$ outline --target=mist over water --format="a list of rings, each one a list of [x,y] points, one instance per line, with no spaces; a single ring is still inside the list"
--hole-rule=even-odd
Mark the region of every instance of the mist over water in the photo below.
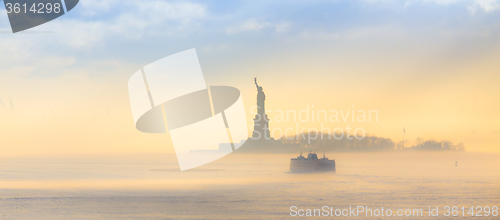
[[[374,209],[423,209],[423,217],[414,217],[421,219],[428,218],[428,207],[440,206],[440,218],[444,218],[442,206],[500,206],[500,154],[461,152],[392,152],[388,153],[327,153],[327,157],[337,160],[337,173],[293,174],[288,172],[290,159],[298,155],[244,155],[232,154],[214,162],[189,171],[179,172],[175,155],[102,156],[70,158],[5,158],[0,161],[0,195],[1,219],[201,219],[290,219],[290,206],[306,209],[320,209],[324,206],[343,209],[352,206],[367,206]],[[490,216],[483,219],[496,219]]]

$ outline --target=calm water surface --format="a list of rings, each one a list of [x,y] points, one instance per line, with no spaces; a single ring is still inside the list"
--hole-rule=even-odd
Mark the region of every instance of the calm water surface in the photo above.
[[[359,206],[367,206],[372,209],[391,209],[394,213],[399,209],[422,209],[424,215],[410,219],[453,219],[445,216],[444,206],[466,207],[465,215],[471,206],[500,206],[500,154],[472,153],[467,152],[449,153],[437,152],[433,153],[410,152],[406,153],[357,153],[327,154],[337,160],[337,173],[297,174],[288,173],[289,159],[298,155],[231,155],[212,163],[187,172],[179,172],[174,155],[152,155],[51,158],[1,158],[0,163],[0,219],[279,219],[302,218],[290,216],[290,207],[295,206],[299,209],[320,209],[325,206],[341,209]],[[366,217],[364,211],[362,216],[341,218],[364,219],[406,219],[410,217]],[[428,217],[428,207],[439,207],[439,217]],[[479,219],[500,219],[500,215],[496,217],[491,216]],[[332,218],[315,216],[323,219]]]

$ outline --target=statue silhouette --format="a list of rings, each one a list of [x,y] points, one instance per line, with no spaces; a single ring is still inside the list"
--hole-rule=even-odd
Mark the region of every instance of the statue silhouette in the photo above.
[[[258,85],[257,80],[257,78],[254,79],[258,92],[257,96],[257,100],[258,114],[260,114],[262,116],[264,116],[265,112],[265,94],[262,87]]]
[[[254,120],[255,125],[254,126],[254,132],[252,136],[255,138],[262,139],[267,139],[270,137],[269,134],[269,127],[268,122],[269,120],[265,112],[265,94],[262,87],[258,85],[256,76],[254,80],[257,88],[258,93],[257,96],[257,104],[258,112],[256,117]]]

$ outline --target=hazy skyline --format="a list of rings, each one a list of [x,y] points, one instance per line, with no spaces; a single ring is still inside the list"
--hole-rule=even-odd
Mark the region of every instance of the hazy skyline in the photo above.
[[[315,110],[378,110],[378,122],[325,122],[325,127],[363,127],[367,133],[400,141],[405,127],[407,132],[405,139],[413,141],[417,138],[463,142],[467,151],[500,152],[499,123],[500,67],[497,62],[500,57],[500,4],[495,0],[455,1],[451,0],[379,1],[240,1],[230,2],[206,1],[176,2],[148,1],[128,3],[113,0],[82,2],[68,14],[51,22],[18,34],[11,34],[5,9],[0,9],[0,66],[0,97],[9,108],[11,97],[16,110],[9,113],[0,107],[0,148],[3,155],[125,153],[174,152],[167,135],[145,134],[135,130],[128,100],[127,83],[129,77],[141,67],[165,56],[191,48],[197,49],[207,85],[227,85],[237,87],[242,93],[251,133],[252,117],[251,109],[256,103],[256,90],[252,80],[257,77],[266,94],[266,108],[271,119],[276,118],[276,110],[301,110],[314,105]],[[297,122],[279,122],[272,120],[271,128],[295,127]],[[305,122],[300,127],[321,127],[319,122]]]

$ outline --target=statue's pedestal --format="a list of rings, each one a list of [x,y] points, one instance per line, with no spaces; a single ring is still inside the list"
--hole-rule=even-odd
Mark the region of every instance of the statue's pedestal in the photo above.
[[[270,138],[269,124],[269,120],[267,114],[260,115],[258,113],[254,119],[254,129],[252,137],[252,139],[256,140],[260,140],[264,139],[265,140],[269,140]]]

